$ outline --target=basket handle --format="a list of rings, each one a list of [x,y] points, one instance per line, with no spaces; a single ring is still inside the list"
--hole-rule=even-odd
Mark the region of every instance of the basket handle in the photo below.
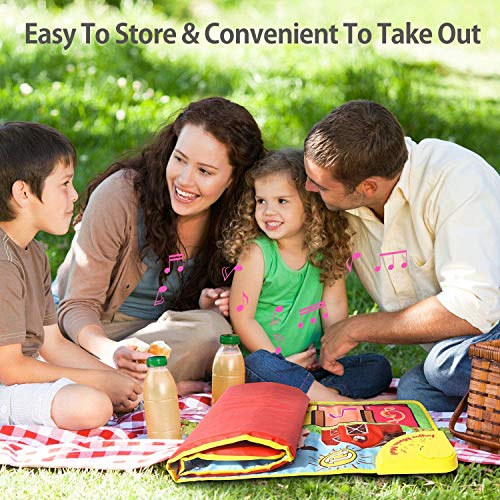
[[[454,428],[461,414],[465,407],[468,398],[469,392],[467,392],[460,402],[458,406],[454,412],[450,421],[449,427],[451,434],[465,441],[473,442],[473,443],[487,447],[491,449],[493,448],[495,449],[500,447],[498,443],[479,438],[466,433],[460,432],[455,430]]]

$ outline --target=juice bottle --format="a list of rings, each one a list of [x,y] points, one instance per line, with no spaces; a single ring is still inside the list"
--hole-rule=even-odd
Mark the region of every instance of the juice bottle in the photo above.
[[[167,367],[167,358],[164,356],[153,356],[146,359],[148,370],[143,389],[145,414],[147,433],[148,438],[159,439],[181,439],[181,427],[176,384],[172,376]]]
[[[225,390],[234,385],[243,384],[245,381],[245,368],[243,356],[239,348],[239,335],[220,335],[220,341],[221,345],[214,359],[212,373],[212,405],[216,402]]]

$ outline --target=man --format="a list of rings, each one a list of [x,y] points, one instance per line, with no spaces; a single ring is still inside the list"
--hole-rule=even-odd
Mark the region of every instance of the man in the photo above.
[[[427,344],[428,355],[425,361],[402,376],[398,389],[398,399],[418,399],[431,411],[453,411],[468,388],[471,370],[468,349],[471,344],[500,338],[500,176],[478,155],[455,144],[435,139],[426,139],[417,144],[404,136],[403,129],[395,117],[383,106],[369,101],[350,101],[335,109],[311,129],[305,141],[305,166],[308,177],[306,188],[319,193],[325,204],[330,210],[345,210],[354,231],[353,252],[360,252],[353,265],[363,284],[382,312],[358,315],[335,324],[325,332],[322,343],[322,363],[324,368],[337,372],[339,367],[336,361],[362,341],[386,344]]]

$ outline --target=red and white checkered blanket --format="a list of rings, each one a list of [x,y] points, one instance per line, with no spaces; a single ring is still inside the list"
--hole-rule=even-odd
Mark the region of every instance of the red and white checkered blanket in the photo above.
[[[14,426],[8,425],[0,426],[0,464],[24,467],[50,467],[89,468],[105,470],[127,470],[144,467],[163,461],[169,458],[180,444],[181,440],[151,440],[146,438],[146,430],[143,411],[137,411],[110,421],[106,427],[75,432],[42,426]],[[194,395],[181,398],[179,402],[181,418],[196,422],[200,421],[210,408],[210,395]]]
[[[462,440],[452,436],[450,440],[454,447],[459,461],[466,462],[485,464],[500,465],[500,454],[491,453],[486,451],[480,450],[473,448],[469,444]],[[450,420],[453,414],[452,412],[434,412],[430,411],[429,413],[438,428],[449,428]],[[462,413],[457,422],[455,429],[461,432],[465,432],[466,428],[466,413]]]
[[[108,426],[95,429],[76,432],[41,426],[0,426],[0,464],[22,467],[51,467],[88,468],[106,470],[126,470],[144,467],[163,461],[170,457],[182,441],[176,440],[147,440],[143,411],[137,411],[109,422]],[[180,399],[181,418],[196,422],[200,421],[210,408],[210,397],[206,395],[193,395]],[[500,465],[500,455],[470,448],[467,444],[455,438],[452,442],[461,461]],[[429,412],[438,427],[448,427],[452,413]],[[459,421],[458,431],[465,429],[465,413]]]

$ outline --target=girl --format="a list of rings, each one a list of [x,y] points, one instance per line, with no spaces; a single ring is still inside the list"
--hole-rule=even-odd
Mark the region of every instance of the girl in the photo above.
[[[144,379],[147,365],[136,362],[149,356],[133,348],[161,339],[172,347],[169,369],[177,381],[195,381],[178,386],[179,393],[208,390],[207,384],[201,382],[210,372],[220,333],[231,333],[230,324],[212,308],[228,314],[228,292],[211,286],[224,285],[220,271],[225,262],[216,245],[231,210],[242,195],[245,173],[264,151],[261,133],[251,114],[243,107],[225,99],[215,97],[193,102],[147,146],[134,156],[117,161],[90,183],[83,200],[80,217],[70,251],[58,271],[55,290],[59,298],[58,319],[61,329],[74,341],[95,355],[138,379]]]
[[[319,349],[322,330],[347,317],[348,309],[342,265],[350,255],[347,221],[343,213],[330,213],[316,195],[305,190],[306,179],[302,151],[284,150],[268,153],[247,175],[247,189],[238,206],[239,212],[226,231],[223,247],[226,258],[233,263],[237,260],[242,269],[235,274],[231,291],[230,314],[234,331],[241,336],[243,345],[251,354],[246,357],[247,382],[274,381],[297,387],[307,394],[311,400],[340,401],[372,397],[386,389],[392,378],[390,365],[383,356],[371,354],[341,358],[335,375],[319,367],[316,356]]]

